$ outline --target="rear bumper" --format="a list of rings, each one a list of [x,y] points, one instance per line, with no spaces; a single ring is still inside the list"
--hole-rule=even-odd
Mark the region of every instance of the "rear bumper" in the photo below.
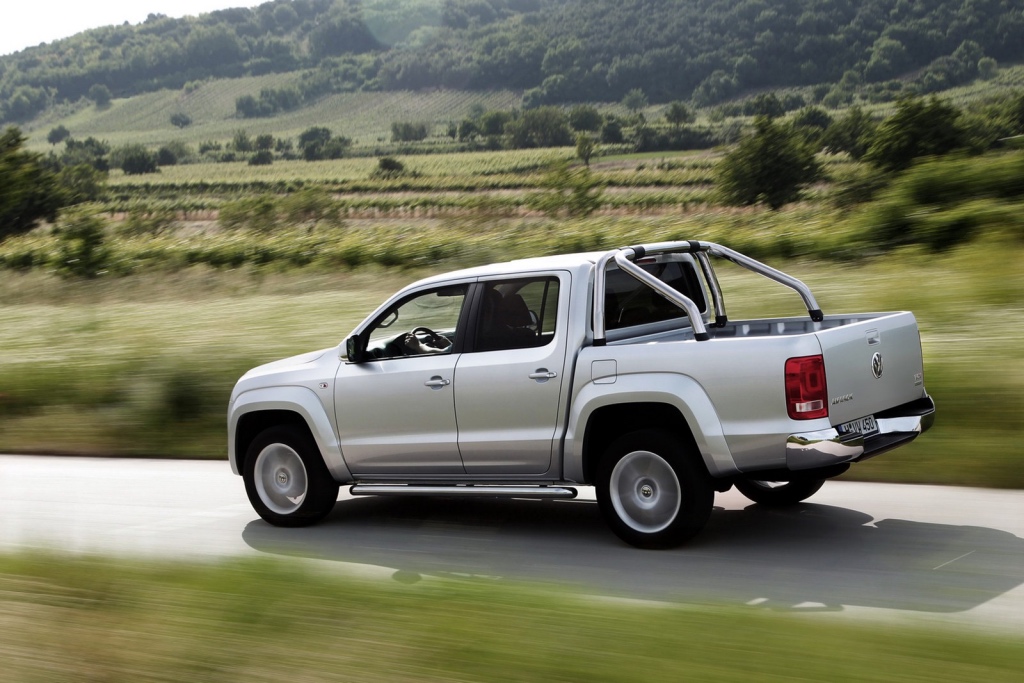
[[[866,437],[859,435],[840,435],[835,428],[789,435],[786,445],[786,465],[789,470],[802,470],[818,468],[842,463],[857,462],[876,456],[911,441],[931,427],[934,421],[935,405],[930,396],[925,397],[875,415],[879,430],[876,434]]]

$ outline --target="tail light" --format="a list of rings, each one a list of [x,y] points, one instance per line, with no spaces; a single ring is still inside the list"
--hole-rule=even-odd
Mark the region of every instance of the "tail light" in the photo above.
[[[787,359],[785,367],[785,384],[788,414],[792,420],[808,420],[828,417],[828,411],[826,378],[823,357],[819,355]]]

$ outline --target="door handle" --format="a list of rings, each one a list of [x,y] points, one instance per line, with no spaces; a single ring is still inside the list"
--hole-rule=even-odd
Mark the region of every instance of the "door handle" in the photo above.
[[[438,376],[434,376],[429,380],[424,383],[424,385],[433,389],[438,389],[450,385],[451,381],[450,379],[445,379]]]
[[[527,376],[531,379],[545,381],[557,377],[557,372],[552,371],[548,371],[547,369],[541,368]]]

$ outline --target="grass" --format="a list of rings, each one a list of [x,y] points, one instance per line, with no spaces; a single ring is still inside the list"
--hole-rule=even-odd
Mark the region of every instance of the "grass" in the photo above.
[[[811,616],[798,616],[710,606],[666,607],[605,603],[577,595],[475,581],[373,582],[336,577],[298,565],[259,559],[205,566],[178,562],[157,564],[37,555],[0,556],[0,663],[6,681],[246,681],[585,681],[665,681],[692,680],[722,682],[775,681],[989,681],[1018,681],[1024,671],[1024,645],[1018,637]]]
[[[488,109],[509,109],[519,105],[519,94],[509,91],[480,92],[452,91],[371,93],[363,92],[330,95],[309,106],[268,118],[242,119],[236,117],[235,99],[244,94],[258,95],[261,89],[281,87],[293,81],[296,76],[288,74],[271,74],[262,76],[208,81],[192,92],[165,90],[113,101],[108,109],[100,109],[90,105],[64,115],[53,111],[25,127],[31,149],[42,152],[51,148],[45,139],[49,130],[59,125],[66,126],[77,140],[92,136],[107,141],[114,146],[137,143],[155,147],[174,141],[184,142],[194,147],[206,140],[229,141],[237,130],[244,129],[254,136],[265,133],[296,139],[301,132],[313,126],[326,126],[335,133],[351,138],[358,147],[372,147],[382,139],[390,141],[390,123],[397,121],[428,122],[434,126],[436,134],[443,134],[449,121],[462,120],[476,103]],[[170,123],[170,115],[179,112],[192,116],[193,124],[179,130]]]

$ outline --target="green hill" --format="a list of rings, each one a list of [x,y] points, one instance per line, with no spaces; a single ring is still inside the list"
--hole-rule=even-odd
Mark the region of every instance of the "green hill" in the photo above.
[[[141,25],[103,27],[0,58],[0,121],[23,122],[54,106],[69,106],[85,97],[98,101],[181,87],[207,79],[290,73],[295,77],[283,86],[254,81],[252,90],[234,89],[236,112],[252,118],[294,109],[339,92],[438,88],[475,91],[525,90],[524,104],[617,100],[639,87],[655,104],[683,98],[700,105],[718,103],[742,91],[820,84],[838,105],[850,90],[861,86],[890,99],[901,91],[930,92],[968,82],[995,64],[1024,60],[1024,10],[1008,0],[914,2],[906,0],[479,0],[275,0],[251,9],[239,8],[179,19],[152,15]]]

